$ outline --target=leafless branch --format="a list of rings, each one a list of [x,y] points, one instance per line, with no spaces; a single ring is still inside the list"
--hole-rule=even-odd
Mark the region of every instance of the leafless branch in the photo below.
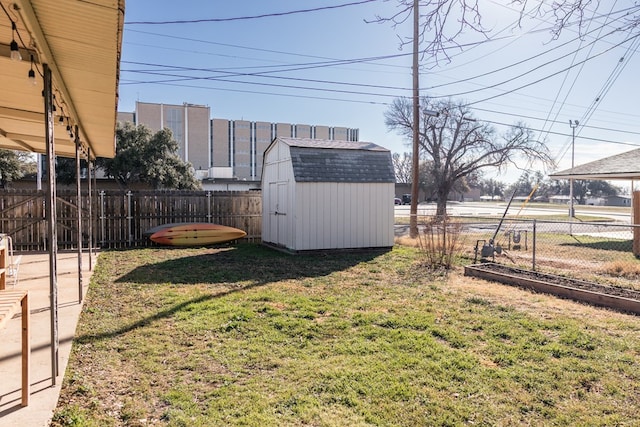
[[[462,48],[457,40],[463,33],[475,32],[487,38],[490,30],[483,25],[481,0],[419,0],[420,18],[419,38],[422,58],[428,57],[433,58],[436,64],[442,59],[450,60],[450,49]],[[555,0],[551,1],[535,0],[505,0],[505,3],[518,8],[520,12],[519,26],[526,19],[537,17],[545,18],[552,17],[554,22],[551,32],[552,38],[557,39],[566,27],[577,27],[581,33],[586,26],[585,12],[593,7],[597,8],[600,4],[600,0]],[[396,10],[391,16],[385,16],[376,15],[374,19],[368,20],[364,22],[390,24],[394,28],[398,28],[403,24],[410,23],[413,12],[413,0],[385,0],[397,3]],[[412,36],[399,36],[399,50],[412,43]],[[635,26],[640,25],[640,19],[636,16],[628,16],[629,26]]]
[[[584,13],[588,6],[595,2],[597,8],[601,0],[555,0],[550,4],[546,2],[538,0],[533,0],[535,4],[532,8],[531,12],[526,12],[527,5],[531,4],[532,0],[512,0],[511,3],[520,7],[520,24],[525,16],[530,16],[546,17],[553,14],[554,20],[554,25],[551,31],[554,39],[557,39],[562,31],[569,26],[577,26],[580,33],[584,26]]]
[[[470,30],[477,32],[486,36],[488,29],[483,28],[479,4],[479,0],[421,0],[419,4],[420,14],[420,23],[419,35],[423,59],[427,56],[436,59],[443,58],[450,59],[448,51],[452,48],[461,48],[456,39],[464,32]],[[376,15],[374,19],[364,21],[371,23],[390,23],[395,28],[409,21],[413,12],[413,0],[396,0],[398,5],[395,13],[388,17]],[[400,37],[400,50],[413,42],[411,37]]]

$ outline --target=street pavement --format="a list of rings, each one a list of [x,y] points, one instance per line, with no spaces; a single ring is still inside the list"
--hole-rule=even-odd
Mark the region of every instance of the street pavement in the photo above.
[[[507,206],[507,202],[447,202],[447,213],[451,216],[470,216],[485,217],[502,216]],[[590,215],[607,218],[617,221],[626,223],[630,223],[631,219],[631,207],[607,207],[574,205],[576,215]],[[568,206],[560,205],[557,208],[546,205],[542,207],[530,204],[521,209],[522,204],[513,202],[509,209],[508,213],[510,216],[518,214],[521,216],[547,216],[568,215]],[[422,203],[418,205],[418,216],[429,216],[435,214],[436,208],[436,203]],[[410,205],[395,205],[395,216],[409,216],[410,212]]]

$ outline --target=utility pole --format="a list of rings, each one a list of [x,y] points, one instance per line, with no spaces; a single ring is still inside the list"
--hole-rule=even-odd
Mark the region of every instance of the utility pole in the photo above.
[[[575,130],[580,123],[576,120],[569,120],[569,123],[572,130],[572,145],[571,164],[571,168],[574,169],[575,145]],[[570,203],[569,212],[569,218],[575,218],[574,201],[574,182],[573,178],[570,178],[570,198],[569,205]]]
[[[414,0],[413,5],[413,64],[412,68],[413,78],[413,130],[412,153],[412,172],[411,195],[410,218],[410,238],[418,238],[417,211],[419,192],[419,128],[420,124],[419,105],[419,76],[418,72],[419,46],[419,0]]]

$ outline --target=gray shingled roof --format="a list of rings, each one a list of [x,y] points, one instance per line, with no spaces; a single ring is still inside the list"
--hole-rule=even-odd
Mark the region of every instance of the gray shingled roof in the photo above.
[[[329,140],[318,140],[302,138],[277,138],[282,142],[289,145],[295,179],[298,182],[334,182],[357,183],[395,183],[395,176],[390,151],[373,143]]]
[[[362,150],[373,151],[383,151],[388,152],[388,150],[376,144],[370,142],[358,141],[330,140],[319,139],[301,138],[278,137],[279,140],[290,146],[309,148],[336,149]]]
[[[617,179],[623,179],[627,180],[636,179],[640,179],[640,149],[636,149],[627,152],[605,158],[581,165],[579,165],[573,168],[551,174],[549,178],[558,179],[602,179],[606,180]]]

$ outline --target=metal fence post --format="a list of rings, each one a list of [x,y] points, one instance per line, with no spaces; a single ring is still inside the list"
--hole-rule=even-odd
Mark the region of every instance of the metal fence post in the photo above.
[[[536,238],[537,240],[536,226],[537,224],[536,219],[533,219],[533,230],[532,235],[533,233],[532,240],[532,270],[535,271],[536,269]]]
[[[211,191],[207,191],[206,195],[207,199],[207,222],[210,223],[212,222],[211,207],[211,195],[212,197]]]

